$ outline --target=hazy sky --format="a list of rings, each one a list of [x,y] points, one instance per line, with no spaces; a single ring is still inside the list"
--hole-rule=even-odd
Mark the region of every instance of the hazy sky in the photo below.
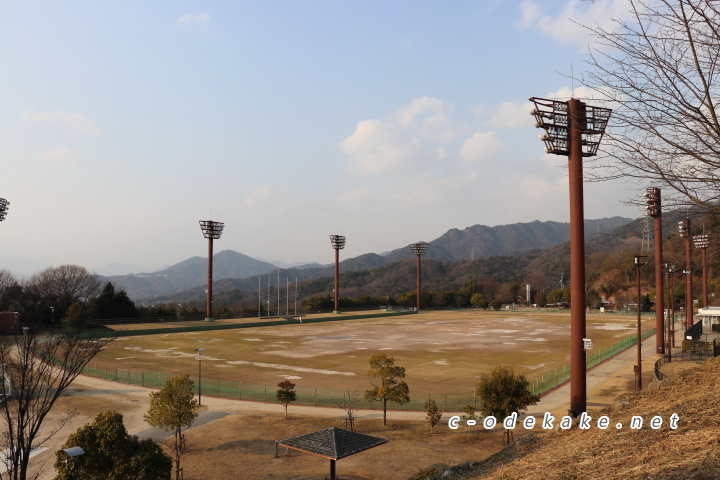
[[[342,259],[438,237],[449,228],[543,220],[569,221],[566,157],[545,155],[529,112],[529,96],[568,98],[571,92],[570,72],[581,75],[590,36],[569,19],[605,24],[625,14],[622,1],[357,1],[129,1],[121,2],[76,1],[0,2],[0,196],[12,202],[7,218],[0,225],[0,259],[27,258],[49,265],[76,263],[92,269],[116,262],[139,265],[149,270],[208,252],[197,221],[209,219],[225,222],[225,231],[214,250],[232,249],[264,260],[333,262],[328,235],[338,233],[348,238]],[[641,215],[621,202],[637,194],[637,186],[619,182],[586,184],[585,218]],[[587,94],[575,85],[578,99]]]

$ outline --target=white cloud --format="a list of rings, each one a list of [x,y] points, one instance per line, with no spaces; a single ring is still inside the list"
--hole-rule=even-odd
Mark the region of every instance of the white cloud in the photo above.
[[[73,149],[64,147],[53,150],[45,151],[38,155],[38,158],[42,160],[60,163],[66,163],[74,165],[81,163],[83,154]]]
[[[478,132],[464,142],[460,149],[459,154],[460,159],[467,162],[482,162],[490,160],[505,149],[505,145],[498,138],[494,131],[485,131],[483,132]]]
[[[245,206],[252,206],[261,203],[265,200],[270,199],[274,191],[270,185],[265,185],[259,187],[254,190],[247,196],[243,202]]]
[[[453,141],[457,136],[457,130],[449,119],[449,115],[453,112],[453,105],[433,97],[425,96],[413,99],[409,105],[400,108],[392,115],[390,121],[403,128],[417,128],[420,136],[435,141],[440,141],[444,142]]]
[[[459,175],[436,178],[429,174],[424,174],[414,179],[406,190],[394,192],[389,198],[394,202],[398,202],[404,205],[412,208],[434,206],[453,205],[463,201],[467,191],[468,186],[475,183],[477,179],[477,172],[465,172]]]
[[[344,193],[338,196],[338,200],[342,203],[351,203],[360,202],[365,200],[371,197],[373,193],[371,190],[364,188],[360,188],[358,189],[352,190]]]
[[[177,25],[180,27],[190,27],[194,26],[197,27],[198,31],[203,32],[208,30],[211,19],[210,15],[206,13],[201,13],[199,14],[187,14],[181,17],[178,21]]]
[[[546,12],[541,4],[534,0],[525,0],[520,5],[521,15],[520,24],[522,28],[535,29],[552,38],[560,44],[577,44],[583,47],[587,46],[591,40],[591,34],[583,25],[612,29],[614,19],[624,19],[629,17],[628,4],[626,0],[596,0],[592,2],[573,0],[566,2],[560,11],[554,15]]]
[[[340,149],[352,159],[349,168],[351,172],[364,175],[387,172],[400,168],[408,164],[412,160],[422,156],[422,145],[420,139],[407,136],[393,124],[372,119],[359,122],[354,133],[340,143]]]
[[[492,115],[487,125],[506,128],[513,128],[525,126],[532,126],[534,122],[532,117],[529,113],[532,107],[532,102],[526,102],[522,103],[515,101],[511,102],[504,102],[498,107],[493,110]]]
[[[81,113],[68,113],[61,111],[55,113],[41,112],[36,112],[35,109],[28,109],[23,113],[21,121],[31,123],[61,123],[74,130],[82,132],[91,135],[99,135],[100,131],[96,124],[92,121],[88,119]]]

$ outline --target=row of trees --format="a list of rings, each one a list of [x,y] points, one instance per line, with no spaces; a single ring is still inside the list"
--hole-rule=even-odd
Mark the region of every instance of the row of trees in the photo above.
[[[0,270],[0,311],[18,311],[22,323],[32,325],[51,324],[65,320],[71,325],[76,325],[89,318],[110,318],[135,317],[139,315],[138,309],[123,290],[116,290],[110,282],[103,284],[99,277],[91,273],[83,267],[75,265],[62,265],[58,267],[49,267],[24,280],[18,280],[9,270]]]

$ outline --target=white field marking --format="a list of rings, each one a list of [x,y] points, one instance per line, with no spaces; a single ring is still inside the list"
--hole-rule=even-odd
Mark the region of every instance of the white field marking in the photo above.
[[[356,356],[354,355],[350,355],[347,357],[352,358],[356,358]]]
[[[283,369],[307,373],[315,373],[329,375],[336,375],[355,376],[355,372],[340,372],[329,370],[316,369],[303,367],[298,367],[279,364],[273,364],[256,362],[242,361],[227,361],[226,363],[230,365],[248,365],[258,367],[268,368]]]
[[[242,340],[249,341],[263,341],[262,339],[252,338],[245,338]]]
[[[216,368],[232,368],[235,366],[223,364],[213,364],[212,366]]]
[[[503,342],[503,345],[516,345],[516,343],[512,342]]]
[[[290,380],[296,380],[301,379],[303,378],[299,376],[287,375],[283,375],[281,374],[276,376],[284,378]]]
[[[177,351],[169,349],[146,349],[141,347],[133,346],[129,347],[125,347],[125,349],[138,352],[155,354],[157,356],[165,358],[197,358],[198,356],[195,352],[185,352]],[[227,360],[222,358],[212,357],[208,355],[203,355],[202,358],[204,360],[211,360],[220,361]]]
[[[607,323],[602,325],[597,325],[593,324],[589,325],[592,329],[607,330],[627,330],[634,329],[637,327],[632,325],[632,327],[624,325],[613,323]]]
[[[530,341],[539,342],[543,342],[548,341],[544,338],[517,338],[518,341]]]
[[[380,350],[391,350],[394,348],[390,347],[384,347],[382,348],[378,349]]]
[[[448,365],[449,363],[447,359],[442,359],[432,362],[436,365],[442,365],[440,366]]]
[[[486,335],[487,334],[512,334],[520,332],[520,330],[497,329],[491,329],[493,330],[485,330]]]
[[[368,348],[364,347],[358,347],[355,349],[360,350],[365,350]]]
[[[122,360],[136,358],[131,356],[132,357],[120,357],[114,359],[117,361]]]

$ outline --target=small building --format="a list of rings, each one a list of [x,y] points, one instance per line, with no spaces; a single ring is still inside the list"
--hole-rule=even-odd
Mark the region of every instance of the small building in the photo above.
[[[709,307],[705,308],[700,308],[695,316],[695,322],[702,322],[702,329],[704,333],[715,332],[720,332],[720,307]]]
[[[0,312],[0,334],[18,333],[20,329],[19,324],[19,312]]]

